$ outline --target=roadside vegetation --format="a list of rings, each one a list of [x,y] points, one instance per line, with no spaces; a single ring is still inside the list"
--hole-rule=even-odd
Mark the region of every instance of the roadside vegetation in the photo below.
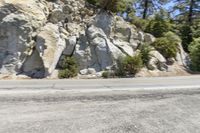
[[[149,61],[150,60],[152,56],[150,52],[153,50],[152,46],[148,44],[142,44],[144,45],[140,45],[139,48],[141,56],[142,61],[144,66],[147,66]]]
[[[59,68],[60,68],[58,76],[60,79],[68,78],[72,78],[77,76],[78,74],[78,66],[76,62],[76,59],[73,57],[69,57],[67,56],[63,58],[59,64]]]
[[[189,46],[190,56],[191,62],[190,66],[193,71],[200,71],[200,38],[196,38],[196,40],[195,38],[193,42],[191,42],[191,44]]]
[[[156,41],[151,45],[153,46],[167,58],[175,58],[178,50],[177,45],[181,43],[185,51],[189,53],[191,59],[191,63],[190,68],[195,71],[200,71],[200,60],[199,62],[200,56],[199,52],[200,22],[200,0],[161,0],[163,1],[157,0],[87,0],[89,3],[106,10],[110,12],[116,13],[124,18],[128,22],[135,25],[138,28],[157,37]],[[129,64],[128,67],[123,68],[125,72],[129,71],[129,73],[134,73],[139,69],[132,68],[134,69],[131,71],[128,70],[133,67],[131,63],[139,59],[133,59],[127,56],[127,59],[123,60],[124,64]],[[149,59],[148,53],[147,55],[148,50],[142,49],[144,53],[140,55],[143,60],[143,64],[146,64]],[[168,6],[171,2],[170,7]]]
[[[116,64],[116,68],[113,70],[105,71],[102,73],[102,77],[104,78],[108,78],[121,77],[121,78],[126,77],[134,77],[136,73],[137,74],[143,67],[144,65],[143,61],[141,52],[140,54],[139,52],[138,54],[132,57],[130,56],[122,57],[117,60]]]

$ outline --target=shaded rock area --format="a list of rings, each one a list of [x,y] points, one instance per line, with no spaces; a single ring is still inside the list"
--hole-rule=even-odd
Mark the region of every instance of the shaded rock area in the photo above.
[[[91,75],[94,77],[98,77],[103,70],[109,70],[115,65],[118,58],[126,56],[134,56],[140,44],[150,44],[155,41],[155,37],[138,29],[134,26],[126,22],[120,17],[102,10],[94,9],[87,4],[84,0],[59,0],[55,1],[45,0],[1,0],[0,3],[0,75],[25,75],[34,78],[42,78],[55,76],[56,67],[59,61],[62,56],[74,56],[77,60],[79,67],[80,75]],[[168,66],[167,61],[158,51],[152,51],[152,57],[148,65],[148,70],[155,71],[163,71],[168,72],[170,67]],[[187,65],[188,57],[180,44],[176,59],[173,59],[177,65],[176,67],[181,66],[180,68]]]

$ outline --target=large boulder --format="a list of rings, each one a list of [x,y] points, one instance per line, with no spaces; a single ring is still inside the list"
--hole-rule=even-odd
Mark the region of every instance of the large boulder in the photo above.
[[[76,43],[77,43],[77,39],[76,36],[70,36],[72,37],[68,37],[66,40],[66,46],[63,52],[63,54],[68,56],[72,55],[75,49]]]
[[[109,50],[111,54],[111,57],[113,61],[113,63],[115,63],[115,61],[122,57],[124,57],[128,54],[125,53],[111,42],[107,37],[106,40]],[[112,64],[114,65],[116,64]]]
[[[96,70],[99,71],[104,69],[108,66],[112,65],[112,61],[111,54],[109,51],[109,47],[108,47],[106,39],[106,35],[103,30],[94,26],[92,26],[88,28],[87,33],[90,46],[92,57],[91,55],[92,59],[93,63],[94,61],[94,66],[97,66]]]
[[[167,69],[167,67],[166,62],[167,62],[165,58],[163,57],[164,56],[157,51],[155,50],[151,51],[149,54],[151,55],[151,59],[149,60],[148,65],[147,64],[148,69],[153,70],[159,70],[163,71]]]
[[[60,31],[59,33],[59,28],[58,26],[51,23],[47,23],[47,25],[43,27],[38,35],[37,34],[36,47],[37,51],[38,51],[43,63],[45,70],[45,76],[49,76],[54,70],[57,64],[62,53],[66,46],[65,45],[65,39],[67,38],[62,38]]]
[[[130,43],[119,40],[113,40],[113,44],[117,47],[126,55],[130,56],[134,56],[134,52],[135,53],[133,49],[130,45]]]
[[[189,61],[189,56],[184,50],[180,42],[178,45],[178,51],[176,56],[176,60],[179,65],[182,66],[188,67]]]
[[[130,41],[131,34],[131,30],[132,30],[131,26],[127,24],[127,23],[120,19],[116,21],[113,30],[114,28],[113,32],[115,32],[113,34],[114,38],[120,39],[120,40],[128,42]]]
[[[114,45],[103,30],[103,29],[100,28],[95,26],[96,25],[92,25],[85,31],[87,32],[83,32],[79,38],[79,40],[77,43],[75,53],[75,57],[77,58],[82,75],[83,73],[86,74],[88,68],[92,69],[93,68],[97,72],[104,70],[115,64],[115,62],[119,57],[124,56],[124,54],[119,48]]]
[[[0,2],[0,39],[1,37],[0,44],[0,72],[3,73],[18,73],[20,72],[24,62],[29,55],[34,44],[33,39],[36,35],[38,29],[45,24],[46,20],[47,20],[46,17],[48,13],[48,9],[46,8],[46,4],[45,2],[41,2],[38,0],[34,0],[30,1],[24,0],[16,1],[18,0],[5,0]]]
[[[42,59],[41,58],[39,55],[38,51],[36,50],[34,50],[32,54],[29,56],[28,56],[26,60],[23,64],[22,70],[24,74],[28,75],[29,77],[36,78],[41,78],[45,77],[45,70]]]
[[[50,16],[49,21],[53,23],[57,23],[64,20],[65,18],[65,16],[62,10],[60,9],[55,9],[51,12]]]
[[[94,25],[95,26],[103,30],[106,35],[109,36],[111,34],[113,21],[113,16],[109,14],[105,11],[102,10],[101,12],[96,15],[93,23]]]
[[[89,45],[89,43],[87,37],[85,33],[85,31],[82,31],[79,37],[79,40],[78,40],[75,48],[74,55],[77,60],[79,67],[80,70],[86,69],[92,64],[91,61],[92,63],[91,58],[91,51]]]
[[[153,44],[151,43],[155,42],[156,38],[152,35],[148,33],[145,33],[144,38],[144,42],[148,44]]]

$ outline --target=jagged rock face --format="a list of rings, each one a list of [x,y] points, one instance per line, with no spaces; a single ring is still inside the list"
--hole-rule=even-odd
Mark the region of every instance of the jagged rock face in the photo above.
[[[42,77],[47,76],[52,73],[55,68],[60,57],[65,47],[65,35],[60,31],[60,27],[51,23],[47,23],[50,12],[48,3],[45,1],[36,0],[28,1],[21,1],[5,0],[0,9],[0,21],[1,19],[0,28],[0,36],[1,40],[0,41],[1,53],[0,58],[1,60],[0,65],[1,73],[19,73],[24,72],[33,77]]]
[[[41,30],[37,36],[36,41],[36,50],[38,51],[43,63],[43,65],[45,69],[45,76],[47,76],[51,74],[54,70],[55,69],[60,57],[61,56],[63,51],[65,47],[65,38],[62,37],[61,35],[63,35],[59,32],[59,28],[58,26],[51,23],[47,23]]]
[[[11,73],[20,72],[24,62],[29,55],[30,55],[35,44],[34,42],[34,38],[36,34],[36,29],[40,28],[41,26],[45,24],[46,20],[46,13],[49,11],[44,7],[46,7],[45,3],[38,3],[40,2],[36,0],[30,1],[23,1],[11,0],[7,0],[1,3],[0,12],[0,54],[1,52],[0,58],[1,62],[0,63],[1,73]]]
[[[81,74],[94,74],[103,70],[109,69],[116,64],[116,60],[119,58],[127,55],[134,56],[137,50],[139,45],[146,43],[149,44],[155,41],[155,38],[151,35],[143,32],[139,30],[134,26],[124,21],[121,17],[115,16],[105,11],[100,11],[86,6],[85,0],[6,0],[1,0],[0,3],[0,74],[2,73],[13,74],[22,73],[32,77],[40,78],[50,76],[56,68],[60,58],[63,56],[74,56],[77,60]],[[158,51],[154,51],[155,57],[150,60],[149,65],[150,69],[158,69],[157,62],[161,64],[166,64],[166,60]],[[183,60],[186,60],[186,55],[180,46],[180,54],[177,55],[177,59],[180,64],[184,64]]]
[[[158,69],[162,71],[166,70],[167,68],[167,64],[166,66],[167,61],[158,51],[154,50],[150,52],[150,53],[152,57],[148,63],[147,67],[149,68],[147,69],[154,70],[158,70]]]
[[[181,44],[179,42],[178,47],[179,52],[177,53],[176,60],[178,64],[178,65],[186,67],[189,66],[189,60],[190,60],[188,55],[184,50]]]

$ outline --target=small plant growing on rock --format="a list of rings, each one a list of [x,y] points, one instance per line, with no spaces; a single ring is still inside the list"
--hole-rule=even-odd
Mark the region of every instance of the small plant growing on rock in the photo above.
[[[129,3],[126,2],[126,0],[87,0],[87,2],[93,5],[100,7],[105,10],[107,10],[113,12],[117,12],[124,11]]]
[[[172,42],[177,43],[177,44],[182,42],[181,38],[179,36],[173,32],[169,31],[169,32],[164,33],[164,37],[165,37]]]
[[[169,39],[165,37],[160,37],[162,38],[159,38],[153,43],[152,44],[153,47],[155,47],[155,49],[161,53],[162,53],[162,55],[166,58],[171,58],[176,57],[176,55],[178,51],[177,47],[177,43],[175,42],[170,41]]]
[[[164,19],[158,14],[157,14],[154,16],[156,17],[150,20],[149,21],[145,28],[145,32],[149,33],[155,36],[156,37],[163,37],[164,33],[165,33],[171,30],[172,28],[172,24]]]
[[[66,55],[66,57],[62,59],[59,65],[61,69],[60,71],[59,69],[59,72],[58,77],[62,79],[65,78],[71,78],[77,76],[78,72],[78,66],[74,57],[67,57]]]
[[[125,57],[120,59],[119,61],[118,59],[117,66],[116,75],[121,77],[126,76],[133,75],[133,76],[138,72],[140,71],[143,66],[143,63],[141,55],[142,54],[138,54],[133,57],[129,56],[127,56]]]
[[[148,23],[148,20],[137,17],[133,15],[132,17],[131,24],[135,25],[136,27],[144,31]]]
[[[144,45],[140,45],[139,49],[141,53],[141,57],[143,62],[143,64],[147,66],[148,63],[152,56],[150,53],[153,49],[150,45],[146,44],[142,44]]]

